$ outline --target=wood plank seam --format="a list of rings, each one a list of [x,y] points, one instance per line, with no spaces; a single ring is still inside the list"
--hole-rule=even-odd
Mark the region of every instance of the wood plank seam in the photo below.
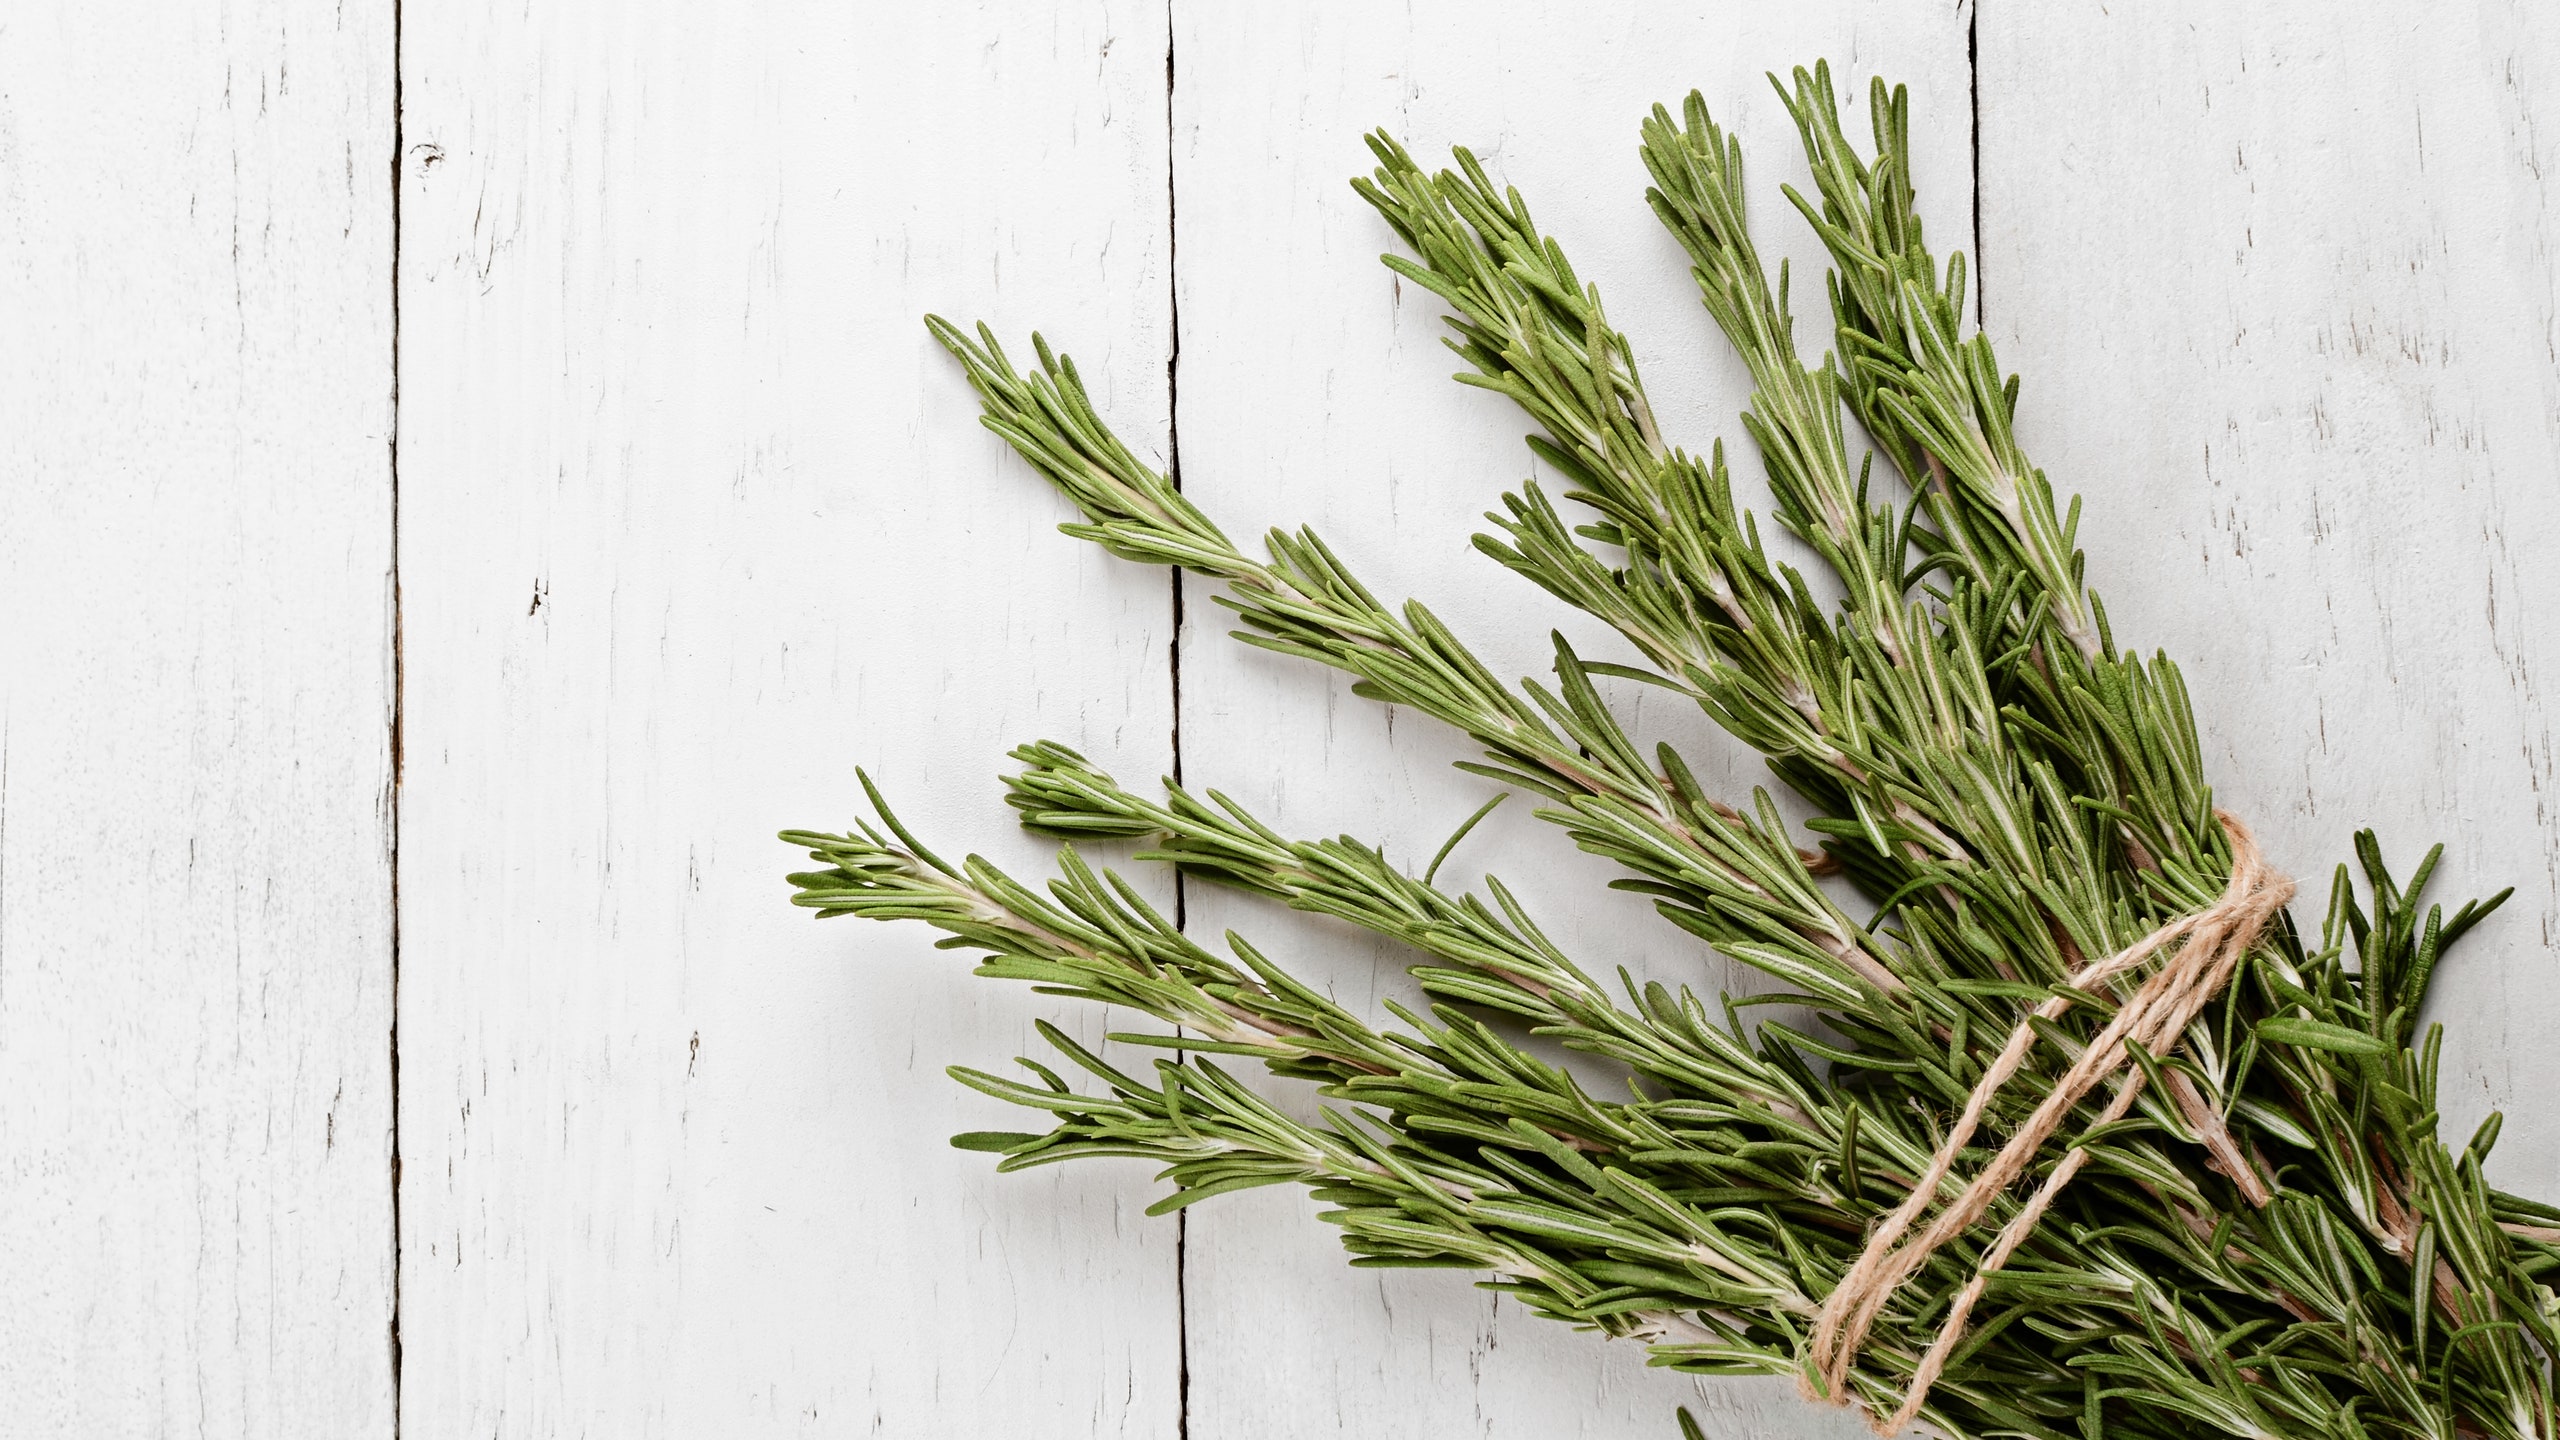
[[[1167,341],[1166,379],[1167,423],[1166,475],[1178,492],[1182,483],[1179,441],[1179,369],[1181,344],[1179,226],[1176,166],[1176,50],[1178,34],[1174,0],[1167,0],[1164,111],[1166,127]],[[1190,1358],[1186,1260],[1189,1211],[1175,1212],[1174,1285],[1176,1331],[1176,1440],[1190,1440]],[[1168,644],[1171,774],[1176,785],[1183,783],[1181,654],[1185,625],[1185,573],[1178,565],[1170,572],[1171,624]],[[1175,927],[1187,931],[1187,879],[1177,868],[1172,875]]]
[[[388,1018],[390,1289],[388,1344],[392,1440],[399,1440],[405,1416],[402,1323],[403,1270],[401,1108],[402,1076],[400,1055],[402,902],[401,881],[401,806],[404,766],[406,680],[400,535],[401,501],[400,443],[402,414],[400,305],[405,144],[402,48],[404,16],[403,0],[390,0],[391,142],[388,171],[390,248],[388,336],[390,397],[386,444],[388,449],[391,678],[387,828],[390,912],[388,926]]]

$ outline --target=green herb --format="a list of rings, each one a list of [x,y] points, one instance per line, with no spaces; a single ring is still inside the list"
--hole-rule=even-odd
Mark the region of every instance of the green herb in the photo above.
[[[1695,455],[1662,435],[1623,336],[1521,199],[1459,150],[1456,170],[1429,174],[1382,134],[1374,176],[1354,183],[1412,252],[1385,262],[1448,303],[1465,381],[1512,397],[1561,495],[1532,482],[1505,496],[1480,549],[1623,635],[1641,663],[1588,660],[1557,637],[1552,682],[1506,686],[1421,605],[1385,606],[1313,532],[1272,533],[1250,554],[1110,434],[1069,363],[1035,337],[1036,370],[1019,372],[990,335],[930,321],[984,399],[986,421],[1083,511],[1068,534],[1222,581],[1246,642],[1348,670],[1363,693],[1454,725],[1485,752],[1466,768],[1515,790],[1699,941],[1777,978],[1822,1034],[1579,967],[1498,881],[1454,895],[1354,839],[1290,839],[1215,791],[1139,796],[1054,743],[1021,747],[1010,799],[1039,833],[1149,841],[1140,857],[1405,941],[1430,1007],[1377,1027],[1286,974],[1236,934],[1209,949],[1068,845],[1044,889],[927,851],[864,780],[878,818],[845,835],[786,831],[822,868],[792,876],[796,903],[833,915],[923,919],[985,958],[978,972],[1142,1011],[1174,1029],[1113,1037],[1167,1053],[1135,1075],[1043,1027],[1075,1077],[1027,1059],[1025,1081],[956,1068],[961,1082],[1048,1115],[1043,1132],[958,1136],[1011,1170],[1090,1154],[1155,1158],[1174,1187],[1157,1212],[1254,1185],[1307,1185],[1359,1264],[1468,1267],[1544,1314],[1647,1344],[1656,1362],[1702,1373],[1809,1374],[1807,1337],[1876,1220],[1908,1197],[1993,1057],[2023,1023],[2038,1040],[1984,1115],[1985,1146],[2014,1131],[2135,987],[2138,971],[2050,1018],[2028,1016],[2084,968],[2216,903],[2233,869],[2177,668],[2119,648],[2083,575],[2076,500],[2061,506],[2012,433],[2018,386],[1964,322],[1965,262],[1932,256],[1912,201],[1904,92],[1874,85],[1872,155],[1844,138],[1826,66],[1780,86],[1802,134],[1816,193],[1786,192],[1829,249],[1836,350],[1811,365],[1796,351],[1785,270],[1769,275],[1744,224],[1741,153],[1697,97],[1641,127],[1654,211],[1691,257],[1703,300],[1756,386],[1742,423],[1776,496],[1775,522],[1810,549],[1844,597],[1828,608],[1734,503],[1723,446]],[[2404,890],[2360,835],[2361,901],[2341,864],[2316,945],[2281,915],[2177,1045],[2131,1052],[2139,1096],[2109,1124],[2101,1085],[2040,1154],[2030,1178],[2080,1150],[2083,1167],[1987,1287],[1918,1423],[1943,1435],[2560,1437],[2552,1374],[2560,1346],[2560,1211],[2492,1189],[2480,1174],[2496,1121],[2458,1151],[2437,1134],[2438,1028],[2416,1020],[2442,953],[2506,897],[2446,910],[2422,899],[2435,851]],[[1685,693],[1815,808],[1819,853],[1800,850],[1770,796],[1711,797],[1672,747],[1641,750],[1601,699],[1593,676],[1639,679]],[[2033,1186],[2019,1184],[1892,1294],[1837,1396],[1890,1416],[1960,1291]],[[1333,1102],[1312,1125],[1276,1109],[1213,1057],[1254,1059]],[[1522,1046],[1529,1032],[1618,1064],[1627,1093],[1604,1097]],[[1874,908],[1852,914],[1816,878],[1836,868]],[[1966,1148],[1941,1200],[1989,1158]],[[1886,461],[1856,452],[1845,411]]]

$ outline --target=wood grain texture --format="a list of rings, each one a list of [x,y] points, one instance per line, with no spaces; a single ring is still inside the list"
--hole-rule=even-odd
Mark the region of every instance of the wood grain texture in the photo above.
[[[391,924],[391,6],[276,1],[184,9],[126,4],[19,7],[0,19],[0,485],[0,1148],[0,1436],[328,1436],[386,1440],[392,1431]]]
[[[1233,534],[1312,522],[1386,599],[1420,595],[1506,675],[1546,675],[1554,626],[1594,655],[1621,659],[1621,647],[1468,547],[1483,512],[1531,467],[1509,402],[1450,383],[1441,306],[1376,263],[1394,236],[1345,183],[1371,163],[1360,136],[1383,125],[1435,165],[1461,142],[1522,191],[1629,333],[1656,407],[1683,444],[1733,436],[1738,476],[1754,472],[1736,417],[1749,387],[1697,300],[1686,262],[1646,209],[1636,129],[1648,106],[1701,89],[1747,147],[1763,244],[1797,258],[1804,339],[1819,347],[1827,318],[1805,265],[1820,253],[1777,189],[1803,176],[1795,133],[1763,74],[1829,56],[1858,94],[1876,68],[1932,97],[1966,94],[1965,11],[1949,5],[1629,6],[1422,3],[1404,7],[1178,7],[1175,166],[1182,341],[1179,426],[1186,488]],[[1192,1436],[1204,1440],[1333,1435],[1661,1436],[1686,1400],[1717,1435],[1863,1434],[1845,1413],[1805,1407],[1783,1381],[1697,1384],[1644,1366],[1642,1353],[1538,1319],[1449,1272],[1352,1270],[1304,1196],[1273,1190],[1220,1198],[1193,1211],[1188,1245]],[[1183,752],[1187,780],[1225,788],[1286,831],[1311,836],[1351,831],[1418,867],[1491,788],[1448,767],[1471,752],[1425,717],[1383,709],[1312,667],[1231,644],[1211,606],[1194,603],[1183,643]],[[1566,949],[1599,972],[1614,964],[1705,990],[1759,987],[1628,897],[1603,890],[1611,874],[1517,804],[1472,836],[1444,873],[1468,883],[1488,868],[1518,886]],[[1413,993],[1400,954],[1330,925],[1192,885],[1193,932],[1236,926],[1355,1006]],[[1971,196],[1968,117],[1941,99],[1921,116],[1919,181],[1947,244],[1965,244]],[[1731,796],[1766,780],[1761,767],[1696,713],[1627,685],[1617,693],[1644,739],[1674,739]]]
[[[2403,868],[2444,839],[2443,896],[2520,889],[2439,983],[2451,1133],[2509,1108],[2495,1178],[2558,1197],[2560,756],[2547,672],[2560,617],[2560,18],[2520,2],[2450,8],[2040,0],[1558,5],[872,4],[256,0],[197,11],[36,3],[0,22],[0,557],[0,1435],[455,1435],[1660,1436],[1683,1401],[1719,1436],[1862,1434],[1775,1383],[1695,1385],[1435,1272],[1354,1272],[1299,1194],[1223,1196],[1177,1223],[1138,1214],[1162,1190],[1134,1166],[1001,1176],[944,1137],[1019,1121],[940,1074],[1036,1051],[1035,1017],[1094,1042],[1111,1018],[972,979],[916,929],[815,924],[786,905],[779,826],[848,824],[866,765],[931,841],[1045,874],[993,784],[1007,745],[1048,735],[1139,781],[1177,763],[1186,771],[1302,836],[1350,831],[1418,864],[1485,795],[1456,740],[1307,666],[1234,646],[1196,581],[1179,636],[1166,579],[1050,533],[1069,512],[990,436],[919,316],[988,317],[1019,355],[1035,324],[1075,352],[1123,436],[1180,455],[1185,486],[1233,533],[1313,522],[1384,595],[1421,595],[1506,674],[1544,674],[1550,626],[1601,656],[1613,643],[1466,547],[1479,513],[1532,468],[1507,402],[1448,383],[1439,306],[1375,264],[1392,237],[1346,187],[1380,125],[1430,159],[1472,145],[1603,287],[1678,438],[1734,437],[1746,386],[1642,202],[1638,117],[1699,87],[1748,148],[1763,244],[1797,259],[1800,340],[1820,344],[1819,255],[1777,194],[1802,166],[1763,71],[1830,57],[1861,125],[1868,73],[1912,85],[1932,240],[1973,251],[2032,455],[2088,503],[2084,532],[2118,635],[2185,665],[2221,791],[2313,892],[2366,823]],[[1759,987],[1661,923],[1516,804],[1467,841],[1444,875],[1509,879],[1578,959],[1709,989]],[[1238,928],[1354,1005],[1412,994],[1398,953],[1331,925],[1193,885],[1192,930]],[[1657,692],[1612,697],[1731,796],[1764,781],[1758,762]]]
[[[2491,4],[2425,13],[2314,4],[2119,6],[2002,3],[1981,17],[1982,182],[1988,316],[2006,365],[2023,374],[2021,436],[2061,489],[2085,493],[2091,569],[2123,642],[2167,648],[2186,668],[2222,801],[2247,814],[2305,887],[2307,919],[2357,827],[2373,825],[2404,876],[2433,840],[2448,845],[2437,893],[2451,902],[2513,884],[2518,896],[2442,972],[2429,1016],[2446,1022],[2445,1130],[2458,1143],[2492,1106],[2510,1110],[2491,1178],[2539,1198],[2560,1197],[2560,1049],[2549,1043],[2560,1009],[2550,950],[2560,918],[2560,840],[2550,656],[2560,640],[2560,320],[2560,194],[2560,19],[2543,6]]]
[[[939,1072],[1038,1051],[1030,1019],[1053,1015],[1090,1043],[1104,1017],[972,978],[920,928],[817,924],[788,905],[778,827],[850,825],[865,764],[926,836],[1043,874],[1047,849],[1016,837],[994,779],[1007,745],[1050,735],[1142,776],[1170,765],[1170,584],[1051,533],[1071,513],[974,422],[974,397],[920,325],[927,309],[994,320],[1018,349],[1034,321],[1069,339],[1135,443],[1162,442],[1169,344],[1163,12],[1156,7],[412,4],[406,7],[403,522],[409,686],[402,1009],[406,1426],[416,1436],[1173,1435],[1178,1347],[1172,1226],[1141,1223],[1142,1181],[1114,1166],[1005,1177],[944,1139],[1015,1119]]]

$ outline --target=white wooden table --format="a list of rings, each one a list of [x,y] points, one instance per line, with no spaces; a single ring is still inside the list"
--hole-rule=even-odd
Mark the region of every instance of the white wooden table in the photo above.
[[[27,0],[0,15],[0,1426],[6,1436],[1661,1436],[1684,1399],[1722,1436],[1853,1434],[1767,1382],[1695,1386],[1436,1273],[1348,1271],[1302,1196],[1264,1191],[1149,1221],[1147,1175],[1120,1165],[1002,1177],[943,1137],[1009,1120],[939,1072],[1029,1052],[1036,1016],[1095,1038],[1104,1018],[970,978],[920,930],[813,923],[786,905],[777,827],[847,823],[864,763],[936,842],[1042,873],[993,784],[1007,745],[1053,736],[1140,780],[1176,765],[1304,833],[1356,832],[1418,859],[1484,796],[1453,740],[1308,668],[1231,645],[1206,597],[1053,534],[1067,510],[986,434],[922,312],[1045,330],[1079,355],[1114,420],[1235,532],[1314,521],[1375,581],[1424,597],[1517,673],[1539,672],[1558,608],[1467,550],[1475,515],[1530,464],[1502,403],[1449,384],[1436,307],[1374,263],[1391,238],[1345,186],[1375,125],[1432,154],[1474,145],[1601,283],[1685,440],[1732,434],[1744,388],[1642,202],[1635,122],[1698,86],[1750,147],[1763,238],[1795,256],[1807,341],[1822,318],[1813,247],[1777,194],[1802,166],[1764,72],[1814,60],[1911,84],[1931,237],[1979,256],[1983,311],[2023,389],[2027,448],[2086,505],[2092,569],[2122,635],[2186,664],[2222,793],[2315,883],[2368,822],[2404,864],[2446,839],[2446,894],[2520,888],[2438,988],[2456,1133],[2495,1104],[2514,1110],[2492,1172],[2512,1188],[2560,1194],[2560,768],[2560,12],[2520,0],[2464,8],[2283,3],[1302,4],[517,4],[320,0],[174,5]],[[1526,819],[1502,815],[1452,866],[1510,877],[1584,957],[1715,987],[1730,976]],[[1193,928],[1241,926],[1354,1001],[1398,992],[1396,957],[1332,927],[1192,887]],[[1695,715],[1639,709],[1737,791],[1760,774]]]

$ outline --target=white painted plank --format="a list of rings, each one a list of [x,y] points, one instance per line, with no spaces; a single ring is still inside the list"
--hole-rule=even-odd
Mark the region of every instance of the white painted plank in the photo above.
[[[1069,340],[1135,444],[1164,431],[1169,343],[1163,12],[1152,7],[412,4],[405,11],[403,540],[409,701],[403,872],[404,1419],[417,1436],[1173,1435],[1178,1346],[1172,1226],[1141,1221],[1144,1179],[1124,1166],[1004,1176],[945,1137],[1021,1121],[940,1074],[1036,1051],[1035,1015],[1096,1038],[1101,1015],[972,978],[920,928],[817,923],[788,905],[778,827],[850,825],[866,764],[927,836],[1041,873],[1048,849],[1019,838],[994,780],[1008,745],[1050,735],[1142,776],[1170,764],[1170,584],[1051,532],[1070,512],[975,422],[974,397],[919,324],[927,309]]]
[[[0,1036],[0,1435],[386,1437],[392,1432],[391,956],[391,4],[273,1],[222,8],[112,4],[18,7],[0,22],[0,484]]]
[[[2560,1199],[2560,1050],[2548,1041],[2560,1014],[2549,949],[2560,921],[2560,810],[2554,809],[2554,697],[2543,690],[2560,630],[2560,379],[2554,238],[2560,238],[2560,15],[2525,4],[2454,12],[2314,4],[2119,6],[1998,3],[1982,15],[1983,184],[1989,317],[2005,362],[2023,375],[2021,434],[2058,486],[2088,496],[2084,535],[2120,641],[2166,648],[2185,665],[2223,802],[2248,816],[2311,895],[2296,913],[2311,920],[2355,829],[2372,824],[2404,875],[2433,840],[2449,846],[2438,893],[2453,901],[2514,883],[2518,896],[2443,971],[2431,1012],[2447,1023],[2446,1127],[2457,1143],[2492,1105],[2510,1112],[2491,1177],[2539,1197]]]
[[[1180,434],[1186,486],[1232,534],[1313,521],[1385,596],[1421,595],[1507,674],[1545,674],[1553,625],[1614,658],[1620,648],[1468,548],[1482,511],[1529,469],[1522,421],[1505,401],[1451,384],[1438,305],[1376,264],[1394,237],[1345,184],[1369,165],[1361,133],[1385,125],[1429,160],[1464,142],[1521,189],[1632,338],[1654,402],[1684,444],[1732,436],[1740,475],[1753,469],[1736,421],[1748,386],[1696,299],[1685,261],[1645,208],[1636,127],[1650,105],[1701,88],[1748,146],[1763,240],[1798,259],[1802,338],[1818,352],[1828,334],[1813,244],[1776,189],[1803,174],[1796,135],[1763,74],[1830,57],[1864,127],[1864,79],[1878,68],[1919,92],[1920,183],[1940,244],[1966,244],[1970,204],[1965,13],[1945,5],[1718,5],[1675,15],[1645,7],[1435,3],[1398,7],[1179,7],[1175,101],[1181,323]],[[1644,1366],[1641,1353],[1532,1317],[1449,1272],[1353,1271],[1303,1196],[1267,1191],[1218,1199],[1192,1212],[1188,1244],[1192,1435],[1202,1440],[1331,1435],[1661,1436],[1684,1400],[1720,1435],[1863,1434],[1847,1414],[1805,1407],[1781,1381],[1694,1383]],[[1490,790],[1448,766],[1469,751],[1425,718],[1384,710],[1308,666],[1232,645],[1206,604],[1184,637],[1183,746],[1187,779],[1224,788],[1297,834],[1360,833],[1419,865]],[[1621,963],[1709,990],[1749,982],[1629,898],[1601,890],[1612,873],[1513,806],[1470,841],[1444,874],[1496,872],[1518,885],[1566,946],[1595,968]],[[1193,931],[1236,925],[1329,980],[1347,1003],[1412,992],[1398,954],[1319,923],[1193,885]],[[1743,796],[1766,772],[1696,715],[1627,688],[1642,734],[1677,740],[1730,795]]]

